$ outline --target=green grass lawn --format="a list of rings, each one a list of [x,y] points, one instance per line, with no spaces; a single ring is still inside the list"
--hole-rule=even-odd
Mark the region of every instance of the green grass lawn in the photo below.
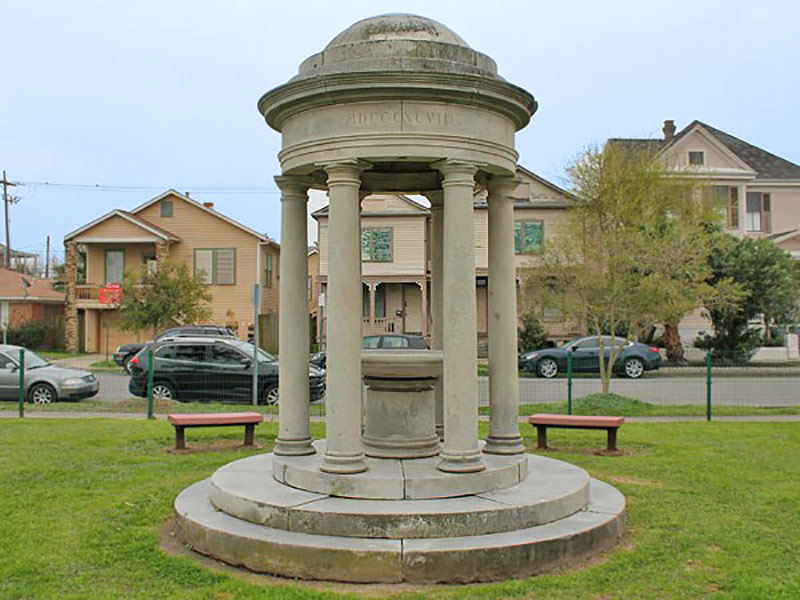
[[[418,599],[433,598],[626,599],[633,598],[684,599],[705,598],[800,598],[800,423],[670,423],[625,425],[618,436],[623,456],[599,456],[593,452],[604,445],[604,432],[552,430],[548,455],[580,465],[596,477],[618,486],[628,500],[627,532],[620,547],[578,569],[504,583],[463,586],[402,587],[307,584],[273,578],[236,574],[228,568],[209,568],[187,556],[164,553],[159,544],[175,496],[189,484],[209,476],[219,466],[253,452],[234,447],[242,433],[237,430],[191,430],[188,445],[226,443],[228,448],[190,454],[170,454],[174,430],[163,421],[125,421],[109,419],[53,420],[0,420],[0,546],[0,599],[215,599],[388,598]],[[271,447],[278,426],[266,423],[258,428],[257,441]],[[529,449],[535,445],[532,428],[522,427]],[[322,425],[313,425],[312,434],[322,436]]]

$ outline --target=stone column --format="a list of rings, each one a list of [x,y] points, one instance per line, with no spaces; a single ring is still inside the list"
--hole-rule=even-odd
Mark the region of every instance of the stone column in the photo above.
[[[376,313],[376,302],[377,282],[368,282],[369,304],[369,311],[370,333],[375,333]]]
[[[362,326],[362,292],[360,238],[360,174],[364,167],[362,162],[353,160],[330,164],[323,167],[328,175],[329,208],[328,245],[333,252],[329,252],[327,295],[328,314],[327,327],[327,400],[326,411],[327,447],[320,469],[325,472],[346,474],[366,471],[361,435],[362,378],[361,374]]]
[[[518,426],[519,392],[517,365],[517,331],[516,276],[514,245],[514,193],[517,183],[514,177],[495,177],[489,185],[488,208],[488,252],[489,256],[488,309],[489,359],[490,369],[489,395],[490,403],[490,427],[484,452],[495,454],[517,454],[525,452]]]
[[[442,272],[443,294],[443,348],[444,352],[443,373],[444,443],[438,468],[446,472],[463,473],[483,470],[478,434],[477,342],[473,197],[477,167],[468,163],[446,160],[433,165],[443,174],[444,212],[444,238]]]
[[[427,277],[417,283],[421,291],[421,332],[423,337],[427,337],[428,333],[428,290]]]
[[[306,455],[315,453],[309,431],[309,341],[307,301],[307,194],[308,186],[302,179],[295,177],[275,177],[276,183],[281,190],[281,235],[279,305],[279,333],[280,349],[279,372],[279,431],[273,453],[280,455]]]
[[[163,262],[169,259],[169,253],[170,241],[163,241],[155,243],[156,256],[156,260],[159,265]]]
[[[443,308],[442,275],[444,216],[443,196],[442,192],[431,192],[426,195],[431,204],[430,248],[431,264],[431,348],[435,350],[443,350]],[[441,377],[436,381],[435,392],[435,417],[436,431],[442,441],[444,437],[442,379]]]
[[[66,284],[65,321],[65,346],[67,352],[78,352],[79,347],[78,324],[78,312],[76,298],[77,272],[77,243],[73,241],[65,242],[65,271],[67,279]]]

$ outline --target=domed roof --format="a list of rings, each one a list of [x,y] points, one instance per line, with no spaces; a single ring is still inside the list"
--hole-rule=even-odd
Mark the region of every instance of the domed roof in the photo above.
[[[496,64],[491,58],[470,48],[464,40],[447,27],[431,19],[411,14],[388,14],[364,19],[354,24],[335,37],[322,52],[311,56],[302,63],[295,80],[334,74],[368,72],[420,72],[465,75],[475,75],[497,80],[503,80],[497,74]]]
[[[368,18],[357,22],[335,37],[325,49],[363,42],[399,40],[418,40],[431,41],[455,45],[469,48],[468,44],[449,28],[434,20],[411,14],[387,14]]]

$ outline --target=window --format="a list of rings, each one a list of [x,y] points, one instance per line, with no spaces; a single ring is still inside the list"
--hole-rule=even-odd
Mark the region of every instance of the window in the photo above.
[[[268,252],[265,256],[265,262],[264,283],[265,287],[272,287],[273,281],[273,254]]]
[[[312,298],[313,285],[312,284],[312,276],[310,275],[308,276],[307,277],[307,300],[310,302]]]
[[[689,165],[693,165],[698,166],[704,165],[704,151],[689,151],[688,154]]]
[[[726,218],[726,226],[729,228],[739,228],[739,215],[738,188],[731,186],[712,186],[711,190],[714,197],[719,202],[719,206]]]
[[[362,261],[383,262],[392,262],[392,228],[373,229],[362,229],[361,234],[361,255]]]
[[[379,346],[380,336],[370,336],[365,338],[364,336],[362,344],[364,349],[377,349]]]
[[[105,250],[105,269],[104,283],[121,283],[123,279],[124,269],[124,250]]]
[[[515,248],[515,254],[541,254],[543,249],[543,222],[538,220],[530,220],[528,221],[519,221],[515,222],[515,234],[514,238]]]
[[[249,359],[239,352],[229,347],[221,345],[216,345],[211,348],[209,362],[216,364],[230,365],[235,366],[241,366],[248,363]]]
[[[142,257],[143,264],[146,268],[149,274],[155,274],[157,270],[158,265],[156,256],[151,254],[147,254]]]
[[[770,194],[758,192],[747,192],[746,197],[746,227],[747,231],[756,231],[771,232],[771,201]]]
[[[170,218],[168,217],[173,217],[173,213],[174,205],[173,201],[169,200],[162,200],[160,203],[160,216]]]
[[[409,348],[409,343],[407,338],[396,336],[383,336],[382,348]]]
[[[233,248],[224,248],[220,249],[194,249],[194,269],[195,277],[207,284],[226,285],[234,285],[236,281],[236,250]]]

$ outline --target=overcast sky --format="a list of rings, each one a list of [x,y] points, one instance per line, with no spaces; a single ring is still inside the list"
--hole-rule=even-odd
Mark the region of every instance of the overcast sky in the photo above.
[[[588,145],[613,137],[657,137],[664,119],[674,119],[679,130],[695,118],[800,164],[800,1],[672,0],[668,2],[571,0],[506,2],[341,0],[277,2],[248,0],[88,1],[0,0],[0,166],[11,180],[36,184],[12,188],[22,201],[11,208],[12,247],[40,253],[49,234],[56,254],[63,256],[63,235],[115,208],[131,209],[170,187],[216,203],[217,209],[253,228],[279,239],[279,200],[272,178],[278,171],[279,135],[267,126],[255,108],[259,96],[295,75],[299,63],[357,20],[388,12],[416,13],[443,22],[476,49],[496,59],[501,76],[535,94],[540,108],[528,127],[516,136],[521,164],[548,179],[563,184],[563,165]],[[137,187],[127,190],[46,185],[41,183]]]

